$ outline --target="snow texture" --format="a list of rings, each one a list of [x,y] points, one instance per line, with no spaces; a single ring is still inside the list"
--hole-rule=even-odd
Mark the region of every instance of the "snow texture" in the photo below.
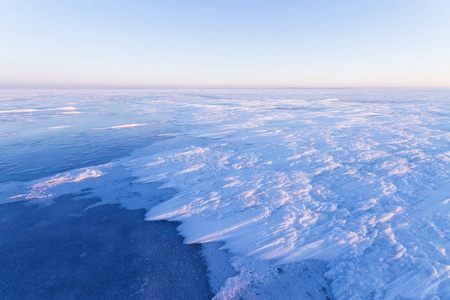
[[[188,243],[220,242],[233,256],[233,265],[238,274],[228,279],[217,294],[216,299],[243,298],[275,298],[280,295],[295,298],[301,294],[302,276],[312,274],[312,281],[322,293],[311,297],[332,297],[339,299],[450,299],[450,261],[448,255],[450,243],[450,91],[378,90],[241,90],[161,91],[158,97],[145,98],[145,91],[140,96],[138,106],[141,110],[168,116],[166,121],[177,129],[168,134],[160,134],[168,139],[139,150],[108,165],[89,168],[31,183],[27,192],[7,195],[11,200],[37,198],[52,190],[59,183],[96,180],[106,172],[121,168],[136,178],[136,184],[162,182],[161,188],[172,188],[178,192],[174,197],[151,208],[146,216],[147,220],[181,221],[178,229]],[[313,265],[316,273],[303,273],[308,264]],[[129,198],[120,200],[125,207],[134,201]],[[123,128],[120,124],[101,128]]]

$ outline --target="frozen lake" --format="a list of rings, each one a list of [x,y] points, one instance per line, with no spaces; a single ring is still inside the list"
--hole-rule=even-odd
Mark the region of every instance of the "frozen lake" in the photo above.
[[[216,294],[216,299],[303,299],[450,299],[450,219],[450,90],[354,89],[299,89],[225,90],[5,90],[0,92],[0,212],[2,228],[0,239],[1,260],[7,266],[0,271],[0,296],[14,299],[36,293],[37,289],[54,299],[67,292],[74,298],[102,295],[108,298],[132,293],[136,298],[160,297],[171,300],[179,292],[186,299],[209,298]],[[86,257],[96,262],[92,272],[68,272],[86,269]],[[142,222],[144,218],[150,221],[178,221],[177,229],[184,238],[176,235],[174,223]],[[176,288],[155,291],[159,285]],[[28,271],[24,282],[17,278]],[[116,256],[110,256],[108,249],[112,247]],[[103,271],[106,266],[114,271]]]

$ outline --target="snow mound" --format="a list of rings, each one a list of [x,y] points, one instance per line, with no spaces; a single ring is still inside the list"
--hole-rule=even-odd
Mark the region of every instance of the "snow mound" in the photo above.
[[[450,115],[434,114],[435,110],[448,112],[449,102],[383,101],[378,102],[285,100],[229,99],[222,105],[219,100],[189,98],[165,103],[178,113],[181,133],[177,137],[158,144],[159,152],[141,151],[131,159],[123,162],[141,182],[163,182],[163,187],[175,188],[178,192],[175,197],[151,209],[147,215],[148,220],[174,220],[183,222],[179,229],[188,243],[225,242],[224,247],[235,254],[284,264],[313,259],[328,261],[329,271],[325,274],[330,280],[333,293],[337,299],[395,299],[399,297],[419,299],[434,295],[449,296],[450,261],[447,254],[449,248],[450,180],[450,165],[447,159],[450,134],[445,128]]]
[[[171,133],[158,133],[164,140],[107,164],[84,168],[25,183],[8,182],[0,184],[1,202],[30,200],[48,203],[55,196],[85,188],[109,203],[119,203],[128,208],[146,208],[148,220],[174,220],[183,222],[178,228],[188,243],[221,242],[233,257],[234,268],[239,274],[227,279],[222,288],[223,277],[212,276],[216,283],[217,299],[243,298],[286,299],[297,297],[352,299],[450,299],[450,150],[450,99],[448,91],[346,90],[291,90],[162,91],[156,95],[135,91],[130,101],[128,93],[121,96],[135,105],[127,114],[135,114],[114,126],[102,122],[95,128],[120,129],[153,124],[151,115],[158,115],[161,122],[170,123]],[[0,112],[5,119],[25,118],[42,110],[25,105],[18,110],[13,104]],[[171,199],[164,202],[149,202],[150,182],[158,182],[161,193],[170,192]],[[73,108],[54,104],[65,113],[77,112]],[[106,106],[108,97],[100,93],[97,98]],[[8,139],[13,131],[0,132],[2,139]],[[105,130],[100,132],[127,133],[128,130]],[[302,289],[309,284],[318,293],[310,296],[311,289]],[[50,123],[45,128],[61,125]]]

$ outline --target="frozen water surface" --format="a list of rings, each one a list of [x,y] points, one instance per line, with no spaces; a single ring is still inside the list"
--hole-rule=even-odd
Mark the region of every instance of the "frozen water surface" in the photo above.
[[[139,107],[140,97],[135,97],[131,102],[126,95],[119,93],[108,93],[102,92],[100,97],[96,91],[88,92],[77,91],[59,93],[50,91],[22,92],[17,91],[10,93],[0,94],[0,146],[2,150],[0,157],[0,182],[11,180],[18,181],[27,181],[85,166],[107,163],[113,159],[126,155],[134,149],[148,145],[159,139],[156,134],[166,133],[170,130],[169,117],[157,112],[150,105],[144,109]],[[146,98],[157,98],[156,94]]]
[[[205,275],[207,271],[201,255],[201,247],[197,245],[183,245],[182,237],[176,234],[176,224],[164,222],[142,222],[145,212],[141,210],[127,210],[114,205],[102,205],[83,212],[84,208],[97,201],[93,199],[72,200],[70,196],[63,196],[56,199],[53,205],[48,206],[26,205],[17,202],[0,205],[0,294],[2,299],[210,299],[212,295]]]
[[[450,90],[347,89],[269,89],[264,90],[229,90],[27,91],[4,91],[1,97],[1,143],[0,166],[5,170],[0,187],[1,203],[24,201],[28,204],[55,205],[55,198],[69,193],[78,194],[85,188],[87,195],[76,198],[97,197],[102,200],[88,207],[86,213],[105,204],[118,204],[129,209],[147,209],[146,220],[180,221],[178,229],[188,243],[201,243],[208,268],[208,280],[217,299],[300,299],[450,299],[449,221],[450,189]],[[150,185],[156,182],[162,184],[158,189],[177,191],[166,201],[152,201]]]

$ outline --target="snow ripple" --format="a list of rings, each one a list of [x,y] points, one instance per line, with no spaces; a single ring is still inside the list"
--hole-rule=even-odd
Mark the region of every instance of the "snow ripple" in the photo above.
[[[433,116],[432,111],[448,111],[448,102],[430,103],[388,102],[363,103],[338,101],[269,101],[250,99],[244,102],[227,99],[227,105],[214,104],[211,100],[195,104],[191,98],[184,102],[177,99],[178,113],[185,109],[188,113],[180,115],[182,133],[175,138],[159,144],[163,151],[148,156],[144,152],[125,163],[142,182],[160,181],[179,192],[175,197],[151,209],[147,215],[148,220],[175,220],[183,222],[179,229],[189,243],[223,242],[235,254],[286,263],[312,259],[329,261],[329,269],[326,276],[332,280],[332,289],[336,299],[393,299],[399,296],[418,300],[431,295],[449,296],[450,261],[445,250],[449,248],[449,170],[448,151],[449,137],[443,128],[450,115]]]
[[[77,186],[107,175],[120,183],[123,177],[131,175],[142,183],[163,182],[160,188],[171,187],[179,192],[172,198],[155,206],[127,191],[126,185],[110,191],[100,182],[96,183],[104,194],[130,208],[151,208],[147,215],[148,220],[176,220],[182,222],[179,229],[189,243],[223,242],[234,256],[234,267],[241,272],[227,281],[217,295],[217,299],[247,294],[253,299],[262,291],[267,298],[288,298],[299,294],[301,281],[308,283],[310,273],[301,271],[310,263],[322,270],[328,267],[325,275],[331,282],[331,289],[335,299],[450,299],[450,230],[450,101],[444,92],[428,96],[429,92],[418,94],[394,91],[364,91],[357,96],[352,96],[355,91],[341,97],[319,90],[301,92],[311,100],[300,100],[296,90],[258,91],[202,91],[206,96],[184,92],[163,92],[154,97],[140,97],[134,113],[152,112],[166,115],[177,129],[164,140],[107,165],[76,170],[29,183],[25,193],[12,182],[1,185],[0,194],[10,201],[37,199],[43,201]],[[111,127],[118,129],[148,124],[142,123]],[[323,289],[328,283],[318,280]],[[3,115],[14,115],[10,109]],[[248,291],[259,288],[268,290]]]

